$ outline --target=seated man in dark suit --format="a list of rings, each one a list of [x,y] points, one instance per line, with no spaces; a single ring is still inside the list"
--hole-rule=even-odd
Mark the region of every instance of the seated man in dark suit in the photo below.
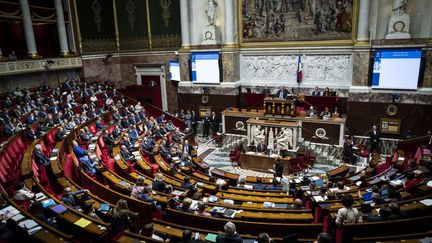
[[[2,132],[3,136],[8,137],[14,134],[14,127],[13,127],[11,122],[9,121],[4,125],[3,130]]]
[[[283,86],[279,87],[279,88],[276,94],[276,98],[283,99],[287,99],[287,98],[290,93],[285,87],[286,86]]]
[[[42,146],[40,144],[36,144],[38,145],[35,145],[34,155],[35,161],[38,165],[48,166],[50,165],[50,161],[45,155],[42,150]]]
[[[120,150],[122,158],[126,161],[127,161],[131,164],[135,164],[136,162],[136,160],[132,153],[129,152],[125,145],[121,145],[121,150]]]
[[[273,177],[272,184],[273,185],[267,186],[267,188],[265,189],[270,190],[282,190],[282,187],[280,186],[278,181],[274,178]]]
[[[262,140],[257,144],[256,148],[256,152],[259,153],[265,153],[267,150],[267,146]]]
[[[315,117],[317,116],[317,112],[315,108],[312,106],[310,106],[309,110],[306,111],[308,117]]]
[[[253,189],[256,190],[265,190],[266,188],[266,186],[262,183],[262,179],[261,177],[257,177],[256,180],[258,181],[254,184],[253,185]]]
[[[58,142],[62,141],[65,138],[66,134],[64,130],[63,126],[64,125],[60,126],[58,130],[56,131],[55,136],[55,141]]]
[[[227,222],[224,226],[224,232],[223,234],[219,234],[216,238],[216,243],[241,243],[244,241],[236,231],[236,229],[235,225],[231,222]]]
[[[33,127],[32,126],[28,126],[26,130],[26,140],[28,141],[32,141],[38,137]]]
[[[61,201],[67,205],[68,206],[76,209],[77,210],[81,210],[80,202],[85,201],[85,200],[88,196],[85,195],[90,191],[86,190],[78,190],[74,192],[72,192],[70,187],[66,187],[63,191],[63,195],[61,197]],[[82,195],[80,194],[85,194],[80,198],[78,200],[78,195]]]
[[[96,121],[96,125],[95,123],[97,129],[100,130],[106,129],[105,128],[105,126],[103,124],[102,118],[100,118]]]

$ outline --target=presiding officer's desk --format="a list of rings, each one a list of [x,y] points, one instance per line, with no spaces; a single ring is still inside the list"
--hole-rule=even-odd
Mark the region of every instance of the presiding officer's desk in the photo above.
[[[302,138],[306,141],[317,143],[325,143],[339,146],[343,146],[344,139],[343,141],[346,119],[344,118],[333,118],[325,119],[294,116],[265,115],[265,111],[261,109],[259,110],[252,110],[248,111],[244,109],[240,111],[236,108],[230,108],[222,111],[222,116],[223,132],[229,134],[247,135],[252,131],[248,131],[247,122],[250,118],[253,118],[261,120],[272,121],[297,122],[300,131],[299,138]]]

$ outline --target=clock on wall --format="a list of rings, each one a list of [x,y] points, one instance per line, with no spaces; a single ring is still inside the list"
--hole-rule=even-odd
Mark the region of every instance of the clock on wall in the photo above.
[[[386,109],[386,114],[392,116],[396,115],[398,112],[398,107],[394,104],[390,104],[386,106],[385,111]]]
[[[396,32],[404,32],[405,27],[405,23],[402,21],[396,21],[393,25],[393,30]]]
[[[213,33],[210,31],[206,31],[205,34],[205,40],[212,40],[213,38]]]

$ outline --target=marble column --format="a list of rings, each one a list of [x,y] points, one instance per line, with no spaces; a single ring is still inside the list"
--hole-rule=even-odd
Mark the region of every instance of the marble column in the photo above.
[[[230,0],[225,0],[225,45],[231,45],[235,44],[235,40],[234,25],[234,1]]]
[[[54,0],[55,7],[56,9],[57,21],[58,37],[59,35],[60,51],[62,56],[67,56],[69,52],[68,41],[66,31],[66,27],[64,17],[64,11],[63,7],[62,0]]]
[[[360,0],[359,12],[358,25],[358,30],[357,40],[360,41],[368,41],[370,36],[369,35],[369,14],[370,0]]]
[[[186,51],[179,50],[179,54],[180,72],[180,80],[183,81],[191,81],[190,72],[189,73],[190,68],[189,61],[191,57],[191,53],[186,50]]]
[[[223,82],[235,82],[239,80],[240,80],[240,55],[238,49],[234,48],[227,48],[229,49],[224,49],[221,53],[222,57],[223,73]]]
[[[30,57],[38,57],[38,55],[36,45],[33,28],[29,5],[28,0],[20,0],[21,9],[23,18],[23,25],[27,48],[27,52]]]
[[[181,23],[182,46],[183,47],[189,47],[190,45],[190,35],[189,24],[190,26],[189,19],[189,13],[188,8],[189,4],[189,0],[180,0]]]

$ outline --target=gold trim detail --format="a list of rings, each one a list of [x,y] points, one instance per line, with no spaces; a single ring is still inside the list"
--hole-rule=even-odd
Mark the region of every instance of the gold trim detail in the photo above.
[[[146,8],[147,22],[148,32],[149,46],[151,52],[152,49],[152,37],[151,30],[150,15],[149,4],[149,0],[146,0]]]
[[[27,53],[28,57],[30,57],[32,59],[39,59],[43,57],[41,56],[37,53]]]
[[[164,21],[165,25],[165,28],[168,28],[170,18],[171,14],[169,9],[171,5],[171,0],[161,0],[160,2],[160,6],[161,6],[163,10],[162,11],[162,17]]]
[[[113,39],[84,39],[82,45],[83,43],[83,50],[86,54],[95,53],[105,53],[116,50],[116,41]]]
[[[74,14],[75,14],[76,22],[76,27],[78,42],[79,46],[79,50],[82,55],[83,52],[82,39],[81,35],[80,26],[80,22],[79,20],[77,7],[76,0],[73,0]]]
[[[25,60],[5,61],[0,63],[0,76],[5,75],[19,74],[35,72],[47,71],[45,67],[46,63],[48,59],[36,59],[32,60]],[[52,70],[58,70],[67,69],[82,68],[82,61],[81,57],[71,57],[69,58],[50,58],[53,62],[49,69]]]
[[[71,52],[67,51],[65,52],[61,52],[60,55],[62,57],[69,57],[73,56]]]
[[[351,39],[337,40],[306,40],[302,41],[298,40],[294,41],[280,41],[270,42],[272,41],[265,42],[261,41],[253,42],[244,42],[243,33],[242,3],[243,0],[237,0],[237,15],[238,33],[237,33],[240,47],[253,48],[281,47],[289,47],[312,46],[330,46],[345,45],[350,46],[354,45],[357,37],[357,31],[359,4],[359,0],[353,0],[352,4],[353,3],[351,15]]]
[[[101,15],[102,7],[98,0],[93,0],[92,5],[91,3],[91,8],[94,14],[94,15],[93,19],[99,33],[101,32],[102,19]]]
[[[132,32],[134,31],[135,21],[136,20],[135,13],[136,7],[133,1],[134,0],[128,0],[128,1],[126,5],[126,10],[128,14],[127,17],[127,22],[129,23],[129,27]]]
[[[116,0],[112,0],[113,2],[113,9],[114,21],[115,33],[116,47],[118,53],[120,50],[120,42],[119,33],[118,22],[116,6]]]

